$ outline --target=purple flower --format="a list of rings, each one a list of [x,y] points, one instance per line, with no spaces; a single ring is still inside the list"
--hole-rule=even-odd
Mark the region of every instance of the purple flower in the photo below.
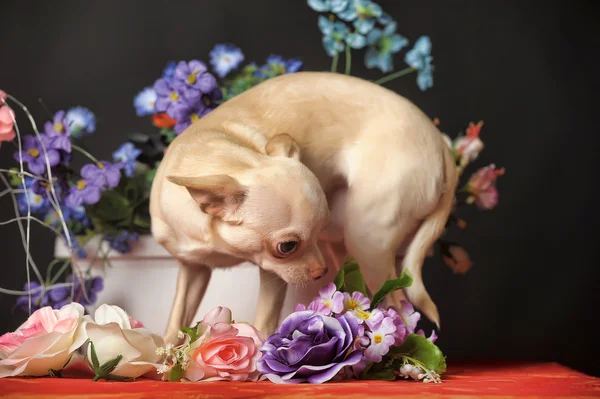
[[[140,236],[136,233],[131,233],[127,231],[123,231],[116,235],[109,235],[105,237],[105,241],[108,242],[111,247],[112,248],[121,253],[127,253],[131,251],[130,241],[136,241]]]
[[[87,279],[83,279],[83,287],[80,279],[71,274],[67,278],[67,283],[73,283],[74,287],[59,287],[51,289],[48,294],[53,303],[53,308],[58,309],[67,304],[73,302],[77,302],[84,306],[91,305],[95,303],[97,299],[97,295],[103,288],[103,281],[102,277],[96,277]],[[71,299],[71,292],[75,293]]]
[[[353,292],[351,296],[348,292],[343,292],[343,300],[344,310],[351,316],[356,318],[359,323],[362,323],[362,319],[357,312],[360,311],[368,311],[370,306],[370,302],[369,298],[364,295],[360,292]]]
[[[396,327],[391,317],[384,317],[378,325],[370,326],[370,331],[366,331],[365,334],[370,338],[370,343],[364,353],[365,357],[369,360],[378,363],[382,361],[382,356],[388,353],[389,349],[395,342],[395,338],[394,334],[396,331]]]
[[[432,332],[429,338],[427,338],[430,342],[435,343],[438,337],[434,330],[432,330]],[[417,334],[421,335],[424,337],[426,337],[424,330],[420,329],[421,330],[417,331]]]
[[[71,186],[67,195],[65,199],[65,204],[70,207],[73,208],[77,207],[83,204],[95,204],[100,200],[101,196],[101,188],[94,184],[94,183],[84,179],[78,181],[75,185]]]
[[[400,309],[398,313],[401,318],[406,326],[407,334],[411,334],[415,332],[416,326],[421,317],[420,313],[416,312],[412,304],[407,301],[402,301]]]
[[[62,110],[57,112],[54,116],[53,122],[47,121],[44,126],[46,135],[51,139],[53,148],[63,150],[69,154],[71,151],[71,145],[70,138],[71,130],[65,111]]]
[[[406,325],[400,316],[393,308],[389,308],[388,310],[384,312],[385,316],[391,318],[393,322],[396,327],[395,333],[393,334],[395,339],[394,346],[401,346],[405,339],[408,334],[407,326]]]
[[[34,311],[44,306],[48,305],[49,300],[48,295],[47,297],[48,292],[44,293],[41,285],[38,282],[33,281],[24,284],[24,291],[30,292],[31,296],[31,311]],[[27,313],[29,312],[29,295],[24,295],[19,297],[18,297],[16,302],[15,307]]]
[[[165,79],[170,80],[173,78],[176,66],[177,65],[175,61],[169,61],[163,70],[163,72],[162,77]]]
[[[190,104],[195,104],[199,101],[202,94],[209,93],[216,87],[216,78],[207,71],[207,66],[203,62],[196,60],[189,61],[191,62],[180,61],[175,69],[173,81],[173,85],[181,94],[184,99]]]
[[[64,218],[67,223],[71,221],[75,221],[87,226],[89,225],[90,221],[87,215],[83,206],[79,206],[74,208],[71,208],[67,206],[62,206],[61,209]],[[56,227],[60,227],[61,223],[60,218],[58,212],[54,209],[50,209],[47,213],[44,219],[44,223],[51,226]]]
[[[315,301],[320,302],[331,310],[325,315],[330,315],[332,312],[337,314],[343,312],[344,308],[344,304],[343,303],[344,297],[343,293],[336,290],[335,284],[330,283],[319,290],[319,297],[315,298]]]
[[[87,253],[71,230],[67,230],[68,234],[70,238],[71,244],[75,253],[77,257],[82,259],[87,257]],[[65,244],[69,244],[68,243],[66,239],[66,235],[63,230],[62,235],[65,240]]]
[[[269,337],[260,350],[264,355],[258,360],[257,369],[267,377],[271,382],[280,383],[321,383],[331,380],[346,366],[354,365],[361,361],[362,353],[353,348],[354,341],[358,334],[358,325],[354,319],[342,315],[335,318],[311,311],[302,311],[290,314],[282,323],[277,333]]]
[[[325,315],[330,315],[332,310],[323,303],[317,300],[314,300],[307,306],[303,304],[299,304],[294,308],[294,312],[307,310],[311,310]]]
[[[119,183],[121,176],[120,170],[126,165],[121,162],[113,164],[105,161],[102,161],[97,164],[88,164],[83,166],[81,170],[81,176],[95,186],[112,188],[116,187]]]
[[[15,152],[14,157],[18,162],[20,158],[26,163],[30,172],[37,175],[43,175],[47,166],[42,145],[36,137],[29,135],[23,137],[22,152]],[[60,153],[54,149],[49,148],[46,138],[42,135],[42,139],[46,148],[47,159],[51,167],[56,166],[60,161]]]
[[[192,124],[210,112],[212,109],[205,107],[202,102],[198,102],[197,104],[191,107],[181,104],[174,108],[173,117],[179,122],[175,125],[174,129],[177,134],[180,134]]]
[[[182,99],[180,93],[173,85],[172,80],[161,78],[156,81],[153,86],[157,96],[154,106],[157,112],[166,112],[169,116],[173,118],[173,111],[175,106],[188,106],[187,102]]]

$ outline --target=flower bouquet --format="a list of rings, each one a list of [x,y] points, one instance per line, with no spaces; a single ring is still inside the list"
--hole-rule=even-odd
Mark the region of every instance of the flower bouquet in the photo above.
[[[103,286],[102,277],[92,277],[91,268],[97,261],[107,265],[109,251],[128,252],[139,236],[150,233],[149,191],[157,169],[170,142],[190,125],[233,97],[273,77],[303,70],[301,59],[271,55],[261,64],[244,62],[244,53],[232,43],[214,45],[206,63],[197,59],[168,62],[157,80],[134,96],[133,103],[137,116],[149,118],[156,129],[148,134],[132,134],[113,152],[111,161],[99,159],[84,147],[85,136],[94,133],[97,127],[94,113],[82,106],[51,112],[40,130],[26,107],[13,96],[0,90],[0,141],[14,144],[15,167],[0,169],[0,179],[5,187],[0,197],[10,197],[16,214],[14,218],[1,224],[18,224],[26,257],[27,280],[22,290],[0,289],[0,293],[18,296],[15,306],[30,314],[54,314],[58,324],[31,327],[27,322],[0,344],[0,366],[13,356],[15,349],[29,338],[54,331],[67,332],[60,320],[63,314],[74,315],[94,303]],[[391,379],[408,376],[425,381],[438,381],[445,368],[444,358],[434,344],[435,334],[426,339],[414,329],[419,316],[407,302],[399,308],[381,306],[382,298],[392,290],[410,283],[410,275],[387,283],[377,293],[367,294],[356,264],[348,261],[340,270],[335,286],[324,287],[319,296],[305,308],[301,305],[281,325],[278,332],[261,346],[262,337],[255,335],[242,324],[225,322],[225,316],[199,323],[196,328],[182,330],[187,343],[179,348],[164,347],[158,352],[166,362],[150,359],[168,380],[203,380],[226,375],[211,368],[203,345],[226,341],[231,337],[245,337],[246,343],[237,348],[257,363],[256,369],[241,367],[227,376],[230,380],[256,379],[256,370],[269,380],[279,382],[318,382],[345,377]],[[322,46],[331,60],[331,72],[351,74],[356,52],[363,53],[365,67],[387,74],[374,82],[380,84],[415,73],[418,87],[425,91],[433,86],[432,44],[428,36],[418,37],[409,50],[409,39],[397,32],[397,23],[378,4],[369,0],[308,0],[307,4],[318,13],[317,24],[322,34]],[[492,210],[498,202],[497,178],[505,172],[492,164],[476,171],[457,189],[455,205],[446,227],[466,228],[466,222],[458,216],[458,206],[474,204],[481,210]],[[66,242],[70,257],[55,259],[44,268],[38,266],[29,254],[31,222],[40,223]],[[484,146],[480,136],[483,122],[472,123],[454,139],[442,134],[453,153],[460,176],[477,159]],[[442,238],[437,241],[443,261],[458,273],[465,273],[473,264],[466,250],[458,243]],[[107,375],[116,370],[126,356],[117,361],[100,353],[99,344],[93,340],[89,350],[91,367]],[[30,123],[26,136],[21,134],[13,108],[24,112]],[[95,238],[104,243],[89,257],[85,250],[86,243]],[[114,317],[122,331],[136,329],[122,317]],[[395,70],[395,58],[406,48],[403,60],[407,67]],[[11,370],[11,375],[29,374],[26,366]],[[36,369],[36,376],[63,366],[57,363],[46,370]],[[96,316],[96,325],[110,324],[108,319]],[[74,168],[75,155],[85,163],[81,168]],[[91,258],[88,267],[82,267],[78,259]],[[250,348],[250,340],[262,350],[253,352]],[[343,59],[343,72],[338,70]]]

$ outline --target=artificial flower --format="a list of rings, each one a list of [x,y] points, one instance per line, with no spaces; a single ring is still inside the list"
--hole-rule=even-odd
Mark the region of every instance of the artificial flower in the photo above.
[[[476,160],[484,147],[484,144],[480,138],[480,133],[483,126],[483,121],[480,121],[476,124],[470,122],[466,130],[466,134],[457,138],[453,144],[456,153],[461,160],[461,163],[464,167],[469,162]]]
[[[454,273],[458,273],[463,274],[467,272],[472,266],[472,262],[468,253],[464,248],[458,245],[448,245],[443,247],[442,254],[443,261],[449,266]]]
[[[135,164],[136,160],[142,152],[141,150],[137,148],[130,142],[126,142],[119,147],[113,154],[113,159],[124,165],[125,175],[129,177],[133,176],[135,168]]]
[[[315,301],[319,302],[329,308],[329,312],[325,315],[329,315],[332,313],[341,313],[344,309],[344,296],[342,292],[336,290],[336,284],[330,283],[325,286],[319,290],[319,297],[315,298]]]
[[[376,20],[382,16],[383,14],[382,8],[377,4],[369,0],[350,0],[346,8],[337,13],[340,19],[350,22],[352,21],[357,31],[363,35],[368,33],[373,30]]]
[[[18,297],[16,301],[15,307],[21,310],[26,313],[29,313],[30,309],[29,307],[31,303],[31,310],[35,311],[36,310],[42,307],[50,305],[50,299],[47,294],[48,293],[41,284],[35,281],[31,281],[24,284],[23,289],[29,294],[23,295]]]
[[[268,338],[261,349],[263,355],[258,362],[258,370],[263,373],[266,378],[275,383],[298,383],[302,382],[321,383],[328,381],[335,377],[342,368],[356,364],[361,361],[362,353],[353,347],[354,341],[358,334],[358,325],[353,318],[342,315],[335,318],[311,311],[294,312],[284,319],[277,332]]]
[[[70,207],[76,207],[85,204],[93,205],[99,201],[101,197],[101,188],[93,182],[85,179],[81,179],[74,185],[69,188],[69,192],[65,198],[65,204]]]
[[[74,221],[78,222],[84,226],[89,226],[90,220],[86,214],[85,207],[81,205],[73,208],[63,205],[61,208],[61,212],[64,219],[67,223]],[[44,223],[55,228],[61,226],[61,221],[59,213],[56,209],[52,208],[46,214],[44,218]]]
[[[125,166],[125,162],[111,163],[104,161],[102,161],[96,164],[86,164],[81,169],[81,176],[89,182],[89,184],[99,187],[104,188],[105,186],[109,188],[114,188],[119,184],[121,176],[120,170]]]
[[[0,98],[0,143],[6,141],[6,142],[11,141],[15,138],[14,121],[14,111],[6,104],[2,106],[1,104],[4,103],[4,98]]]
[[[357,309],[365,311],[369,309],[370,305],[370,301],[369,298],[360,292],[356,291],[351,294],[346,292],[343,293],[343,303],[345,311],[353,311]]]
[[[40,135],[44,141],[44,145],[46,146],[46,153],[47,157],[44,157],[44,149],[42,146],[40,140],[33,136],[29,135],[23,137],[22,152],[15,152],[14,157],[18,162],[21,158],[26,163],[30,172],[37,175],[43,175],[46,169],[48,163],[50,167],[56,166],[60,161],[60,155],[58,151],[47,146],[48,142],[46,136]]]
[[[70,131],[71,136],[77,137],[93,133],[96,127],[96,120],[95,116],[89,109],[82,107],[75,107],[68,110],[65,116],[65,121]]]
[[[157,113],[152,115],[152,121],[155,127],[170,129],[172,128],[176,125],[177,121],[169,116],[164,112],[160,112],[162,113]]]
[[[85,249],[81,244],[74,233],[70,230],[72,229],[67,229],[67,234],[63,230],[62,232],[62,236],[65,241],[65,244],[68,244],[67,236],[69,237],[71,244],[73,252],[78,258],[83,259],[87,257],[87,253]]]
[[[175,61],[169,61],[166,65],[164,69],[163,68],[162,78],[169,80],[173,78],[177,64]]]
[[[408,40],[404,37],[396,33],[396,22],[390,22],[383,30],[379,29],[374,29],[367,35],[367,43],[369,46],[365,54],[365,66],[370,69],[375,67],[379,68],[382,72],[389,72],[393,70],[393,64],[392,55],[398,52],[408,44]]]
[[[364,354],[367,359],[376,363],[381,362],[382,356],[388,353],[390,348],[395,342],[395,337],[396,327],[391,317],[384,317],[378,324],[371,327],[369,331],[364,332],[370,338],[370,343]]]
[[[433,86],[433,76],[434,66],[430,64],[433,58],[430,54],[432,45],[428,36],[421,36],[415,43],[412,49],[407,52],[405,56],[405,62],[411,67],[417,70],[418,73],[417,80],[418,87],[423,91]]]
[[[481,168],[471,176],[466,185],[466,190],[470,195],[467,199],[467,203],[475,202],[480,209],[487,210],[493,209],[498,203],[499,194],[495,184],[498,177],[504,174],[505,170],[504,168],[496,170],[496,166],[492,164],[488,166]]]
[[[267,79],[284,74],[290,73],[294,73],[300,71],[303,65],[302,61],[298,59],[286,59],[281,56],[277,55],[270,55],[267,59],[265,64],[259,68],[257,68],[253,75],[263,79]]]
[[[322,43],[326,52],[329,56],[334,57],[345,49],[345,42],[349,32],[348,27],[343,22],[339,21],[332,22],[324,16],[319,16],[318,23],[319,28],[323,34]]]
[[[103,290],[104,286],[102,277],[98,276],[89,278],[80,278],[70,273],[66,280],[67,283],[73,284],[74,287],[66,286],[51,288],[48,292],[49,299],[54,303],[53,307],[60,307],[67,303],[72,302],[79,303],[84,306],[93,305],[97,300],[98,293]],[[70,296],[73,291],[73,297]]]
[[[138,233],[133,233],[126,231],[122,231],[115,235],[109,235],[105,236],[104,240],[109,244],[111,248],[123,254],[131,252],[131,241],[136,241],[139,237]]]
[[[295,312],[307,310],[311,310],[325,315],[330,315],[331,313],[331,309],[326,305],[324,303],[317,299],[310,302],[308,306],[301,304],[296,305],[296,306],[293,311]]]
[[[175,125],[174,129],[177,134],[180,134],[192,124],[210,112],[212,109],[205,106],[203,102],[199,102],[191,107],[183,105],[178,106],[174,111],[174,117],[179,122]]]
[[[47,199],[41,195],[37,194],[30,189],[24,192],[17,194],[17,202],[19,210],[22,214],[26,214],[29,210],[34,213],[44,212],[48,209],[49,203]]]
[[[122,377],[136,378],[143,375],[156,376],[156,370],[160,366],[161,356],[156,354],[156,349],[165,345],[163,339],[149,330],[143,327],[136,328],[132,326],[131,317],[122,309],[118,306],[103,304],[95,311],[93,319],[86,315],[85,330],[91,343],[93,343],[100,365],[121,355],[122,357],[111,374]],[[88,348],[88,359],[91,359],[91,344]],[[137,321],[134,325],[140,325]]]
[[[180,61],[175,69],[173,84],[181,94],[188,104],[193,105],[199,101],[202,94],[209,93],[214,90],[217,85],[216,78],[211,74],[207,70],[206,64],[197,60],[192,60],[188,62]]]
[[[421,317],[420,313],[415,311],[414,307],[409,301],[403,300],[400,304],[399,310],[397,312],[406,327],[407,335],[415,332],[416,326]]]
[[[330,12],[337,13],[344,10],[347,7],[349,0],[306,0],[309,7],[318,12]]]
[[[0,338],[0,377],[25,376],[43,376],[48,375],[50,370],[61,370],[70,360],[73,353],[86,341],[87,337],[82,326],[82,319],[85,311],[80,304],[71,303],[58,310],[54,310],[48,306],[37,310],[13,333],[4,334]]]
[[[427,338],[430,342],[435,343],[438,337],[434,330],[432,330],[430,337]],[[421,329],[417,331],[417,334],[422,335],[420,336],[426,337],[424,330]]]
[[[173,108],[186,102],[182,98],[179,92],[173,84],[173,81],[164,78],[160,78],[154,83],[153,88],[157,94],[157,98],[155,104],[155,110],[158,112],[166,112],[169,116],[173,117]]]
[[[155,89],[151,87],[146,87],[135,96],[134,101],[134,106],[136,110],[136,116],[144,116],[154,114],[156,111],[155,106],[157,99],[157,93]]]
[[[398,314],[394,308],[391,307],[383,312],[385,317],[390,318],[395,326],[395,332],[392,334],[394,338],[394,342],[393,346],[399,346],[403,343],[405,339],[408,334],[408,330],[406,325],[402,317]]]
[[[230,72],[238,67],[240,63],[244,60],[244,56],[241,50],[237,47],[231,44],[217,44],[210,53],[210,62],[218,76],[222,78],[226,76]]]
[[[53,122],[47,121],[44,125],[45,133],[50,140],[53,148],[70,153],[71,151],[71,144],[70,139],[71,129],[66,118],[66,113],[62,109],[54,114]]]
[[[252,326],[244,323],[232,323],[225,321],[212,323],[209,329],[202,337],[192,344],[190,356],[191,360],[183,375],[185,379],[192,381],[216,381],[220,380],[231,381],[257,381],[260,374],[257,370],[257,362],[261,355],[259,349],[264,341],[261,333]]]

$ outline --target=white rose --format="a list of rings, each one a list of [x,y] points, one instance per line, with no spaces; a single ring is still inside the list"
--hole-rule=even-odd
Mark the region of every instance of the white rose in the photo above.
[[[103,304],[95,312],[93,320],[89,320],[85,325],[86,332],[95,349],[100,365],[121,355],[122,357],[116,367],[110,374],[125,377],[136,378],[145,374],[152,378],[157,376],[156,370],[162,364],[162,357],[156,354],[156,349],[165,345],[162,338],[144,327],[132,328],[132,324],[136,326],[141,324],[128,316],[124,310],[117,306]],[[88,345],[88,359],[91,359],[91,345]]]
[[[82,323],[84,312],[83,306],[78,303],[71,303],[58,310],[52,309],[49,305],[36,311],[13,333],[6,333],[0,337],[0,377],[23,376],[44,376],[49,374],[49,370],[61,370],[69,361],[72,355],[87,339]]]

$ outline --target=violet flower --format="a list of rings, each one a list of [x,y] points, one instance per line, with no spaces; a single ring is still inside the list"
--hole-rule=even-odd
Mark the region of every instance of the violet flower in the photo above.
[[[72,152],[70,138],[71,130],[65,111],[61,110],[54,115],[53,122],[47,121],[44,125],[45,133],[52,141],[54,148],[62,150],[68,153]]]
[[[155,90],[157,97],[154,105],[156,112],[166,112],[169,116],[173,118],[173,111],[176,106],[189,106],[189,104],[182,98],[180,93],[173,85],[173,81],[170,79],[160,78],[154,83],[153,88]]]
[[[264,355],[258,360],[257,368],[269,381],[277,383],[298,383],[302,382],[321,383],[331,380],[345,367],[359,363],[362,358],[362,352],[353,349],[354,341],[358,334],[358,325],[354,319],[343,315],[335,318],[311,311],[303,311],[290,314],[282,323],[277,332],[268,338],[260,350]]]
[[[81,176],[93,185],[100,187],[106,187],[113,188],[118,185],[121,177],[121,169],[125,166],[125,162],[114,163],[114,164],[104,161],[102,161],[97,164],[90,164],[84,165],[81,169]]]
[[[381,322],[374,326],[370,327],[370,331],[366,331],[365,334],[370,338],[370,343],[363,355],[369,360],[377,363],[381,362],[383,356],[389,352],[389,348],[395,343],[395,338],[394,334],[396,331],[396,327],[391,317],[384,317]]]
[[[121,253],[129,253],[131,250],[131,246],[130,241],[136,241],[140,236],[136,233],[131,233],[127,231],[122,231],[116,235],[109,235],[105,237],[105,241],[111,246],[111,248]]]
[[[84,306],[92,305],[96,302],[98,293],[104,288],[102,277],[99,276],[87,279],[83,279],[83,287],[80,279],[71,274],[67,278],[66,283],[73,283],[74,287],[66,287],[68,286],[54,288],[49,291],[48,294],[53,303],[53,308],[58,309],[67,304],[73,302],[77,302]],[[75,295],[71,298],[71,291]]]
[[[37,175],[43,175],[46,169],[47,164],[44,155],[44,150],[39,140],[33,136],[29,135],[23,137],[22,146],[22,152],[15,152],[14,157],[18,162],[20,158],[26,163],[30,172]],[[49,148],[47,138],[42,135],[42,139],[46,148],[46,153],[50,167],[56,166],[60,161],[60,154],[56,149]]]
[[[195,104],[200,101],[201,94],[210,93],[216,86],[216,79],[212,74],[208,73],[206,64],[197,60],[191,60],[190,62],[180,61],[177,65],[175,69],[173,81],[173,87],[177,89],[185,100],[190,104]]]
[[[174,113],[173,117],[178,121],[174,128],[175,132],[178,134],[180,134],[192,124],[210,112],[213,109],[206,108],[202,102],[199,102],[195,105],[190,107],[183,104],[180,104],[175,107],[173,113]]]
[[[343,303],[344,297],[343,293],[336,290],[336,284],[330,283],[319,290],[319,297],[314,300],[321,303],[331,310],[325,315],[329,315],[332,313],[341,313],[344,309],[344,305]]]
[[[65,204],[70,207],[73,208],[77,207],[83,204],[89,204],[91,205],[96,203],[100,200],[101,196],[101,188],[96,185],[92,182],[85,179],[80,179],[75,185],[71,186],[67,195],[65,199]]]

